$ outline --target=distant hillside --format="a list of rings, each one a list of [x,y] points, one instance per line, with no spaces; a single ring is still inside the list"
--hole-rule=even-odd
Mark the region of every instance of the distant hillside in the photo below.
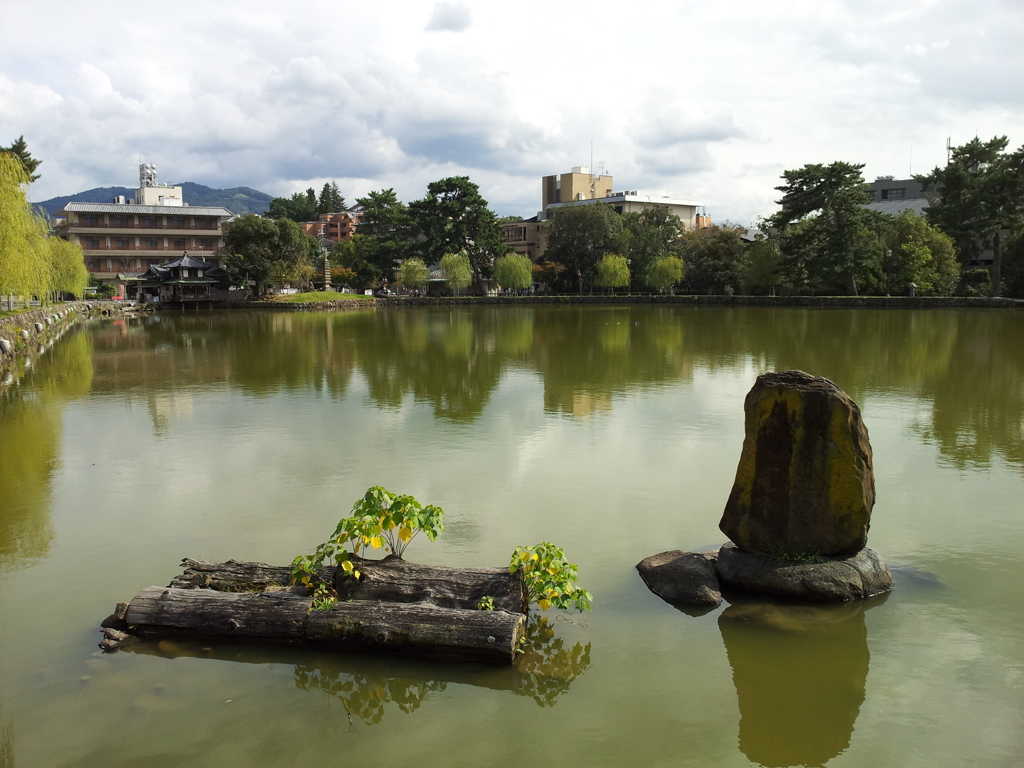
[[[272,199],[270,195],[248,187],[239,187],[228,189],[217,189],[191,182],[180,182],[175,186],[181,186],[184,202],[192,206],[222,206],[236,214],[256,213],[261,214],[266,212]],[[93,189],[71,195],[55,197],[32,205],[44,208],[51,216],[68,202],[74,201],[79,202],[110,203],[115,196],[123,195],[131,200],[135,194],[135,189],[124,187],[107,187]]]

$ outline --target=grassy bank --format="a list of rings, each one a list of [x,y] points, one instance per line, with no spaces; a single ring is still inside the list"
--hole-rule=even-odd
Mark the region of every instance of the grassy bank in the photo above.
[[[307,292],[294,294],[274,296],[273,299],[276,302],[295,303],[310,303],[332,301],[373,301],[373,297],[359,294],[332,292]]]

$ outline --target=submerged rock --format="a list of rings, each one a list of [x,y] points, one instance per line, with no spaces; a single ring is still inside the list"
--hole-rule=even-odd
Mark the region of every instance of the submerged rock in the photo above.
[[[727,586],[807,601],[836,602],[865,598],[888,592],[893,586],[892,576],[877,552],[867,547],[852,555],[833,557],[817,557],[813,561],[795,562],[775,559],[768,556],[744,552],[732,544],[726,544],[720,549],[715,570],[720,581]]]
[[[652,592],[668,602],[675,604],[714,606],[721,604],[722,598],[714,564],[715,553],[687,553],[676,550],[659,553],[646,558],[636,565],[636,569],[645,583]]]
[[[834,382],[799,371],[784,371],[760,375],[745,399],[745,438],[734,484],[719,527],[743,551],[757,553],[836,555],[857,552],[865,546],[875,495],[871,447],[858,407]]]

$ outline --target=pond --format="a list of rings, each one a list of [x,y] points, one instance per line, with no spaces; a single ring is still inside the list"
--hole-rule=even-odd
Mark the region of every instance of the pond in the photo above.
[[[91,321],[63,337],[0,397],[0,767],[333,765],[502,766],[533,764],[604,766],[1010,766],[1024,762],[1024,314],[1015,310],[889,311],[634,306],[383,310],[333,314],[166,311],[135,320]],[[203,642],[149,642],[106,656],[98,650],[98,622],[144,586],[168,584],[183,557],[287,563],[322,541],[370,485],[381,485],[445,508],[447,530],[434,544],[418,537],[405,555],[410,561],[458,566],[506,565],[515,546],[549,540],[563,546],[595,600],[592,614],[545,615],[523,660],[514,669]],[[742,600],[707,613],[679,611],[650,593],[633,570],[639,559],[664,550],[713,548],[725,540],[717,526],[733,480],[743,435],[743,398],[759,372],[795,367],[834,380],[860,404],[874,449],[877,495],[869,543],[892,564],[897,587],[888,596],[855,606],[797,608]]]

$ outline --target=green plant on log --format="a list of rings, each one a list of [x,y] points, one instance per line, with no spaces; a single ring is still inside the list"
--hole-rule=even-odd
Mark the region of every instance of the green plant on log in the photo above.
[[[320,583],[314,591],[310,611],[329,611],[337,601],[337,596],[333,589],[327,584]]]
[[[494,597],[485,594],[477,603],[477,609],[491,611],[495,610]]]
[[[322,571],[325,561],[332,560],[347,575],[359,579],[361,574],[352,558],[371,549],[383,549],[401,558],[412,539],[422,532],[433,542],[444,529],[442,509],[433,505],[423,506],[413,496],[393,494],[379,485],[368,489],[362,498],[355,503],[350,516],[341,519],[331,537],[317,547],[311,555],[301,555],[292,560],[291,583],[313,588],[314,583],[322,583]]]
[[[578,575],[577,566],[567,561],[563,549],[548,542],[541,542],[532,547],[518,546],[512,556],[509,568],[510,574],[520,570],[523,574],[526,604],[535,603],[543,610],[553,607],[563,610],[591,611],[592,594],[576,585]]]

